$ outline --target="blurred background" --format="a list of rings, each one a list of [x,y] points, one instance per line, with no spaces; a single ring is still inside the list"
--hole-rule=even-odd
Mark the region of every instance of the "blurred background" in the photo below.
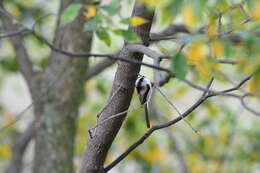
[[[171,127],[156,132],[116,167],[112,169],[110,173],[129,172],[172,173],[256,173],[260,172],[260,118],[246,110],[237,99],[226,97],[215,97],[210,99],[188,117],[187,121],[198,131],[197,133],[186,123],[182,121]],[[180,4],[175,1],[164,0],[159,2],[148,0],[143,2],[153,6],[158,3],[158,8],[152,30],[155,34],[166,28],[169,24],[184,25],[188,28],[190,32],[194,32],[210,21],[215,15],[211,13],[223,10],[225,14],[223,18],[223,27],[226,32],[231,28],[237,31],[247,41],[237,44],[225,40],[206,44],[211,46],[212,50],[206,50],[201,43],[211,34],[191,36],[182,34],[179,40],[165,40],[151,45],[152,49],[165,54],[175,54],[178,50],[180,43],[185,43],[195,38],[194,43],[184,48],[184,54],[188,59],[196,58],[196,54],[204,54],[208,56],[213,53],[231,60],[240,60],[240,65],[221,64],[215,65],[208,63],[195,68],[191,63],[186,78],[200,85],[205,85],[213,73],[215,77],[212,90],[220,90],[228,88],[240,82],[243,77],[260,68],[260,39],[249,34],[253,31],[259,31],[260,25],[260,2],[251,0],[243,4],[246,13],[256,19],[244,25],[237,25],[244,20],[242,11],[236,9],[226,12],[231,6],[241,2],[237,0],[184,1]],[[8,39],[0,39],[0,123],[1,127],[10,122],[31,103],[30,94],[17,65],[14,52]],[[106,105],[116,68],[116,63],[102,73],[84,84],[85,96],[81,101],[80,114],[77,125],[77,131],[74,160],[75,168],[79,167],[84,148],[89,138],[87,131],[96,124],[96,114]],[[5,0],[5,6],[12,16],[28,27],[32,27],[34,21],[47,14],[52,14],[37,22],[36,30],[48,40],[52,39],[54,32],[55,18],[59,5],[59,0],[46,1],[42,0]],[[129,113],[110,150],[106,163],[111,162],[141,136],[145,133],[146,129],[143,109],[136,109]],[[183,112],[191,106],[200,96],[201,92],[189,86],[177,79],[172,79],[160,89],[165,93],[179,110]],[[0,135],[0,173],[4,171],[9,162],[14,134],[25,129],[27,125],[33,118],[33,109],[28,109],[20,120]],[[51,51],[46,45],[31,35],[24,35],[24,42],[36,70],[42,71]],[[178,116],[175,110],[170,106],[162,95],[155,91],[150,107],[152,124],[157,124],[168,121]],[[133,0],[117,1],[119,10],[114,14],[103,19],[102,27],[111,29],[116,28],[128,28],[122,21],[130,16],[133,4]],[[109,31],[111,42],[108,46],[104,40],[100,40],[97,35],[94,36],[92,52],[99,53],[116,53],[122,46],[125,38]],[[30,172],[33,164],[33,151],[34,143],[31,142],[25,153],[24,162],[24,172]],[[239,92],[251,91],[256,93],[260,91],[259,83],[246,85]],[[250,107],[259,111],[259,98],[255,97],[246,100]],[[153,70],[143,66],[140,74],[145,75],[153,81]],[[129,109],[134,109],[140,105],[136,91]],[[165,67],[171,67],[171,60],[164,60],[161,65]],[[93,58],[89,61],[92,66],[101,60]],[[254,54],[249,56],[244,51],[249,47]],[[104,0],[101,4],[110,4],[111,0]],[[149,58],[145,57],[145,62],[153,63]],[[177,6],[171,7],[171,2]],[[1,33],[5,32],[1,28]]]

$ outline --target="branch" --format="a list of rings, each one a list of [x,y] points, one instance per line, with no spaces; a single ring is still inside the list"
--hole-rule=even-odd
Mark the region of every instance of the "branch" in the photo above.
[[[209,89],[212,84],[213,80],[213,79],[209,82],[207,87],[202,91],[204,91],[202,95],[198,101],[194,104],[180,116],[168,122],[158,125],[156,125],[151,128],[140,138],[133,144],[124,152],[111,163],[103,169],[106,173],[120,162],[135,149],[145,141],[154,131],[162,129],[170,126],[175,124],[187,116],[197,108],[206,100],[211,97],[219,95],[223,94],[221,93],[231,92],[240,88],[243,84],[249,80],[248,77],[243,80],[236,86],[232,88],[215,93],[210,92],[213,91]]]
[[[175,124],[180,121],[187,116],[197,108],[208,98],[207,93],[207,91],[205,91],[196,103],[195,103],[187,110],[180,116],[168,122],[157,125],[154,126],[147,130],[147,132],[133,144],[124,152],[111,163],[107,166],[104,169],[105,172],[107,172],[115,166],[120,162],[127,156],[135,149],[140,145],[155,131],[171,126]],[[212,80],[211,80],[208,85],[208,89],[211,85],[212,83]]]
[[[103,172],[103,166],[107,153],[123,122],[126,114],[112,119],[97,127],[95,134],[92,139],[90,139],[86,147],[87,149],[84,154],[79,172],[80,173],[99,172],[97,173]],[[124,111],[128,109],[131,101],[134,88],[134,84],[136,80],[138,74],[140,70],[140,65],[129,63],[119,62],[116,74],[114,80],[113,85],[110,96],[111,97],[115,91],[117,91],[120,86],[121,88],[113,98],[111,102],[104,110],[98,119],[98,123],[103,121],[116,114]],[[153,19],[154,11],[150,9],[146,9],[144,5],[136,1],[133,11],[132,16],[138,16],[144,18],[151,22],[139,26],[129,28],[133,31],[137,33],[143,42],[144,45],[147,46],[149,42],[149,34],[151,26]],[[143,54],[139,53],[133,53],[127,48],[126,44],[119,53],[119,57],[123,57],[125,59],[129,59],[134,60],[141,63]]]
[[[11,37],[18,36],[19,35],[23,35],[29,33],[27,29],[22,29],[17,31],[16,31],[3,34],[0,34],[0,39]]]
[[[243,0],[242,2],[232,5],[231,7],[224,12],[219,14],[218,21],[218,31],[217,38],[222,38],[226,39],[230,41],[234,44],[238,44],[245,40],[243,38],[241,35],[237,34],[233,34],[234,30],[232,29],[228,31],[224,32],[221,32],[222,26],[222,20],[221,22],[224,13],[226,13],[234,9],[239,9],[244,17],[244,21],[240,24],[242,25],[252,21],[251,17],[246,12],[243,6],[244,4]],[[177,39],[182,39],[182,36],[178,36],[177,34],[180,33],[193,34],[189,32],[188,28],[184,25],[171,25],[161,32],[151,34],[150,39],[151,43],[152,42],[167,40]],[[202,26],[199,30],[194,33],[196,34],[205,34],[208,27],[207,24],[206,26]],[[252,34],[256,36],[256,37],[260,37],[259,32],[256,32]]]
[[[35,77],[35,73],[33,70],[33,65],[31,61],[30,60],[29,56],[20,36],[22,34],[27,34],[29,30],[23,29],[16,31],[17,29],[16,22],[3,7],[1,3],[0,6],[0,12],[4,28],[9,31],[10,31],[10,33],[3,35],[0,38],[3,38],[10,37],[11,42],[16,55],[16,58],[22,73],[29,86],[29,87],[31,90],[36,87],[35,86],[36,81]]]
[[[158,86],[160,86],[160,87],[164,85],[169,82],[172,77],[170,76],[172,75],[166,75],[165,77],[161,78],[162,79],[158,82]]]
[[[248,106],[245,100],[245,98],[249,96],[249,95],[246,94],[244,95],[239,98],[241,103],[241,104],[245,109],[253,114],[258,115],[256,116],[260,116],[260,112],[259,112],[255,110],[254,110]]]
[[[145,55],[154,59],[169,59],[173,56],[171,55],[166,55],[158,54],[158,53],[143,45],[139,44],[128,44],[127,47],[128,50],[129,48],[129,51],[137,53],[143,53]]]
[[[176,143],[176,139],[172,132],[171,133],[170,129],[166,128],[163,130],[165,130],[168,136],[169,137],[172,144],[172,151],[176,153],[177,157],[176,158],[179,162],[181,166],[182,172],[183,173],[190,173],[187,163],[187,160],[185,158],[184,153],[182,153],[181,149],[179,147],[178,140]]]
[[[0,135],[2,133],[13,125],[21,119],[25,112],[29,110],[29,109],[33,107],[33,103],[30,104],[22,111],[16,116],[14,120],[0,128]]]
[[[108,58],[112,60],[119,60],[121,61],[130,63],[134,64],[143,65],[152,68],[156,69],[170,73],[171,73],[169,69],[152,65],[147,63],[141,62],[131,58],[128,58],[117,56],[113,54],[98,54],[85,52],[81,53],[75,53],[68,51],[60,49],[56,47],[44,38],[38,34],[34,31],[31,30],[31,34],[32,34],[38,39],[44,43],[54,51],[62,54],[65,55],[76,58],[84,58],[97,57]]]
[[[35,122],[31,122],[33,123],[30,123],[26,130],[22,133],[21,134],[17,134],[15,138],[14,137],[14,142],[12,146],[12,151],[11,160],[8,167],[5,172],[8,173],[21,173],[23,164],[22,165],[23,160],[23,156],[26,149],[29,143],[34,136],[35,132]]]
[[[228,64],[235,65],[239,62],[234,60],[230,60],[224,59],[214,58],[214,61],[218,63],[224,64]]]
[[[108,58],[112,60],[118,60],[134,64],[142,65],[159,70],[164,71],[168,73],[171,73],[169,69],[152,65],[147,63],[141,62],[134,59],[126,58],[114,55],[115,54],[99,54],[84,52],[80,53],[76,53],[68,51],[58,48],[51,43],[43,37],[34,31],[34,30],[26,28],[25,30],[26,32],[26,34],[30,34],[34,35],[37,39],[41,41],[49,47],[49,48],[58,53],[69,56],[69,57],[78,58],[86,58],[95,57],[104,58]],[[169,57],[169,55],[161,55],[162,59],[163,58]],[[17,32],[20,34],[24,34],[25,32]],[[11,34],[10,37],[15,36]],[[134,52],[136,51],[134,50],[133,50]]]
[[[58,78],[55,78],[52,82],[51,81],[49,85],[47,85],[45,90],[40,93],[40,94],[35,96],[35,98],[34,98],[32,103],[30,104],[17,115],[14,120],[7,124],[1,127],[0,128],[0,134],[2,133],[16,123],[20,120],[25,113],[26,112],[30,109],[35,105],[41,101],[42,101],[43,97],[44,99],[45,97],[54,86],[60,79],[61,78],[62,78],[65,73],[65,70],[67,69],[65,69],[59,73],[57,77]]]
[[[163,39],[161,38],[168,37],[173,37],[170,39],[173,39],[175,34],[182,33],[190,33],[190,32],[186,26],[184,25],[171,25],[169,26],[165,29],[162,31],[158,33],[151,33],[150,36],[150,41],[158,41]]]
[[[105,70],[109,67],[113,65],[116,61],[115,60],[107,59],[105,60],[104,60],[89,68],[86,74],[86,80],[89,80],[95,76],[99,74]]]

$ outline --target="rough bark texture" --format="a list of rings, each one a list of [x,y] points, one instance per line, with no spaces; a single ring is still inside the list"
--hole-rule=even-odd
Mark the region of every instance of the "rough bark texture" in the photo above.
[[[23,169],[23,159],[24,153],[28,144],[35,133],[34,132],[34,123],[33,121],[23,133],[17,133],[14,138],[14,141],[11,148],[12,152],[10,163],[5,171],[7,173],[21,173]]]
[[[35,141],[34,173],[69,173],[73,172],[73,160],[74,140],[76,128],[76,122],[81,98],[83,94],[83,86],[88,65],[87,59],[72,58],[53,52],[49,63],[42,76],[40,92],[46,92],[46,89],[55,82],[48,93],[43,99],[41,103],[37,102],[35,112],[37,119],[43,119],[43,122],[41,126],[37,131]],[[75,21],[59,29],[56,33],[55,44],[62,49],[74,52],[85,52],[90,51],[90,47],[92,39],[92,34],[83,31],[84,18],[80,15]]]
[[[95,134],[92,139],[90,139],[86,147],[86,150],[84,154],[79,172],[82,173],[100,173],[104,171],[103,168],[107,153],[115,137],[119,130],[126,115],[124,115],[117,118],[110,120],[98,127]],[[140,70],[140,65],[137,65],[123,62],[119,62],[113,85],[110,96],[110,100],[114,92],[117,91],[117,93],[113,96],[112,101],[109,101],[109,104],[104,110],[97,121],[100,122],[117,113],[124,111],[129,107],[132,96],[134,89],[134,85],[137,75]],[[138,3],[135,4],[132,16],[137,16],[148,19],[151,22],[141,26],[130,28],[138,34],[143,41],[143,45],[148,45],[149,40],[149,36],[151,25],[153,18],[153,11],[149,11],[142,5]],[[124,46],[119,54],[120,57],[133,58],[137,60],[142,61],[142,54],[132,53]]]

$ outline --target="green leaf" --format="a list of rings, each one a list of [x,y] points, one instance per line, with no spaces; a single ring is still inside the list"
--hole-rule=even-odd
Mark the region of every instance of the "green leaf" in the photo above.
[[[96,17],[94,17],[94,18],[87,21],[84,25],[84,30],[89,31],[96,31],[100,25],[101,23],[101,21]]]
[[[234,49],[231,42],[227,41],[223,41],[224,47],[225,57],[228,58],[232,58],[233,57],[233,53]]]
[[[140,42],[140,38],[138,36],[135,32],[126,30],[118,29],[117,30],[113,30],[113,31],[116,35],[123,36],[123,37],[126,41],[133,42]]]
[[[100,6],[100,8],[107,12],[108,15],[111,16],[115,16],[113,15],[118,14],[119,10],[120,12],[121,7],[120,3],[116,2],[118,1],[114,1],[108,5],[106,5]]]
[[[0,68],[7,71],[12,72],[18,72],[19,70],[19,68],[17,62],[14,58],[7,58],[0,60]]]
[[[111,41],[110,36],[106,30],[103,29],[101,30],[96,31],[96,34],[98,38],[102,41],[108,46],[109,46],[111,45]]]
[[[124,18],[119,22],[123,24],[130,25],[131,23],[131,18]]]
[[[168,1],[168,2],[165,6],[161,11],[161,15],[160,17],[162,21],[163,24],[167,24],[171,23],[173,19],[179,12],[183,3],[183,0],[170,0],[172,1]]]
[[[185,56],[183,54],[179,53],[177,55],[172,58],[172,64],[171,62],[172,71],[176,76],[177,78],[184,79],[187,73],[188,68]]]
[[[65,24],[70,22],[74,20],[79,12],[80,9],[82,5],[80,4],[73,4],[71,5],[67,8],[65,10],[62,14],[61,20],[61,24]]]
[[[188,3],[192,3],[193,4],[195,8],[194,7],[195,12],[195,16],[199,19],[201,19],[204,11],[205,6],[207,2],[207,0],[200,0],[196,1],[192,1]]]

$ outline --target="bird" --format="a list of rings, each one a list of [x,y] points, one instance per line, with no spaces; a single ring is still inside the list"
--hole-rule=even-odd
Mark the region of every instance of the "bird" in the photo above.
[[[140,75],[137,79],[135,83],[135,87],[137,91],[141,105],[143,105],[145,109],[145,115],[147,128],[150,128],[150,124],[148,108],[148,102],[150,101],[153,90],[153,84],[149,79],[144,76]]]

